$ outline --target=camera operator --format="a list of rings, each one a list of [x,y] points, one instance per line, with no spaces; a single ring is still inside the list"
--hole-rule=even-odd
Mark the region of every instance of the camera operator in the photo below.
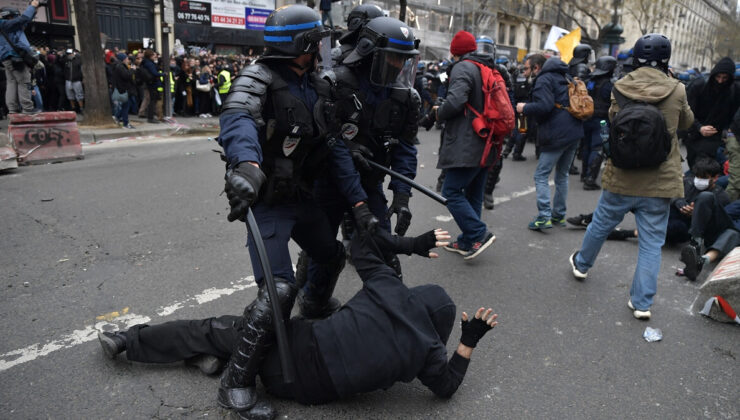
[[[18,10],[10,7],[3,7],[0,11],[0,60],[3,64],[5,70],[7,82],[5,101],[10,113],[17,113],[21,111],[25,113],[34,113],[34,106],[32,95],[31,72],[36,60],[30,50],[30,44],[24,33],[25,27],[33,18],[39,5],[39,1],[33,0],[22,15]]]

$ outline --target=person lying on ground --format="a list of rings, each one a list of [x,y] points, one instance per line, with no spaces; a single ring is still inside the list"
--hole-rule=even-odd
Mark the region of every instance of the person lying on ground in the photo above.
[[[498,323],[492,309],[479,308],[472,317],[463,311],[461,319],[461,338],[456,350],[448,360],[446,344],[453,327],[456,311],[455,304],[442,287],[435,285],[406,287],[385,259],[383,250],[435,258],[437,254],[429,250],[448,243],[449,233],[438,229],[413,238],[392,236],[379,228],[376,233],[354,234],[351,246],[352,261],[363,283],[362,288],[337,312],[325,319],[310,321],[295,317],[286,323],[290,352],[295,370],[295,383],[289,385],[284,382],[278,351],[269,352],[259,364],[259,376],[268,393],[280,398],[293,399],[304,404],[320,404],[362,393],[387,388],[397,381],[410,382],[416,377],[437,396],[448,398],[454,394],[463,380],[473,351],[480,339]],[[225,361],[230,357],[243,317],[229,315],[199,320],[173,321],[158,325],[137,325],[126,331],[99,333],[100,343],[106,355],[112,358],[125,351],[127,360],[148,363],[170,363],[185,360],[197,360],[202,368],[211,369],[204,363],[203,354]],[[238,412],[241,418],[256,419],[271,418],[276,414],[268,402],[255,396],[249,408]],[[266,330],[273,328],[270,320],[261,325]],[[270,308],[258,308],[264,313]]]

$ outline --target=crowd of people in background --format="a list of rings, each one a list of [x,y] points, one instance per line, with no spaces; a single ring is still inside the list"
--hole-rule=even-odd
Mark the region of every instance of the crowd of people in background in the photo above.
[[[125,128],[135,128],[130,124],[129,115],[146,118],[149,123],[165,122],[163,103],[165,84],[162,57],[156,52],[150,49],[127,51],[114,48],[104,50],[104,60],[113,116],[116,123]],[[243,67],[251,63],[254,58],[243,54],[226,56],[213,54],[204,48],[195,52],[172,56],[168,64],[172,112],[173,116],[208,118],[218,115],[222,101],[229,90],[232,80]],[[82,68],[82,53],[76,49],[57,50],[46,47],[41,47],[36,50],[38,62],[31,72],[33,112],[52,111],[72,111],[84,113],[85,97]],[[6,78],[4,72],[0,72],[0,95],[5,98]],[[0,118],[4,118],[10,111],[4,101],[0,104]]]

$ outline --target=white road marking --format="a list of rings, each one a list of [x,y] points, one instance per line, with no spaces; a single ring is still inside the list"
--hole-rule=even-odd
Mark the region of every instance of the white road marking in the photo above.
[[[95,340],[99,331],[115,329],[104,327],[112,325],[119,330],[125,330],[137,324],[148,323],[153,319],[148,316],[129,313],[110,320],[104,320],[75,331],[44,344],[38,343],[23,348],[0,354],[0,372],[49,354],[58,350],[66,349]],[[235,281],[230,288],[210,288],[182,301],[163,306],[155,311],[158,317],[168,316],[180,309],[187,307],[194,307],[249,288],[257,286],[253,276],[248,276]]]

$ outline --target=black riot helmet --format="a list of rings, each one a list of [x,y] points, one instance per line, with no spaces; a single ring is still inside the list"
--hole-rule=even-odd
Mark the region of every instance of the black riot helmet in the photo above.
[[[671,44],[669,39],[664,35],[656,33],[652,33],[643,36],[636,41],[633,49],[634,65],[638,67],[642,66],[659,67],[666,70],[671,54]]]
[[[0,19],[12,19],[16,17],[20,16],[20,11],[17,9],[10,7],[4,7],[0,9]]]
[[[496,50],[496,46],[494,41],[489,37],[484,35],[477,38],[476,41],[476,52],[481,54],[485,54],[491,56],[491,57],[495,56]]]
[[[355,7],[349,14],[347,18],[347,23],[348,31],[338,40],[341,44],[345,45],[349,44],[354,45],[362,28],[371,20],[374,18],[383,16],[383,11],[379,6],[372,4],[362,4]]]
[[[582,63],[586,64],[594,62],[594,54],[592,49],[589,45],[585,44],[579,44],[574,48],[573,52],[573,56],[568,64],[572,66],[573,65]]]
[[[342,63],[354,66],[371,59],[370,66],[370,80],[373,84],[381,86],[413,87],[418,60],[419,51],[418,50],[419,40],[415,38],[412,29],[402,22],[396,19],[388,17],[378,17],[371,20],[360,32],[357,44],[354,49]]]
[[[611,56],[602,56],[596,60],[595,65],[595,70],[591,74],[591,76],[611,75],[615,71],[617,64],[617,59]]]
[[[295,58],[305,54],[313,54],[318,52],[320,41],[330,35],[330,31],[324,29],[319,14],[312,9],[302,5],[293,4],[281,7],[273,11],[266,20],[264,32],[265,51],[262,58]]]
[[[347,18],[347,27],[349,31],[353,32],[359,29],[372,19],[374,18],[383,16],[383,11],[379,6],[372,4],[362,4],[355,7],[349,14]]]

